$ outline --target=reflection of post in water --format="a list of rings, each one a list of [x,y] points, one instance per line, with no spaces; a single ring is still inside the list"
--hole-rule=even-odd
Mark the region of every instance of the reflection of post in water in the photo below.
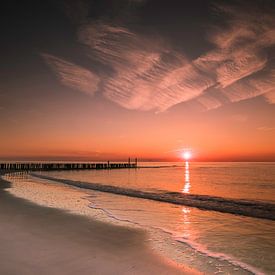
[[[185,182],[184,187],[182,191],[184,193],[190,193],[190,180],[189,167],[189,163],[187,160],[185,163]]]
[[[20,181],[25,180],[27,179],[29,174],[28,173],[27,171],[20,171],[16,172],[8,173],[4,175],[7,180]]]

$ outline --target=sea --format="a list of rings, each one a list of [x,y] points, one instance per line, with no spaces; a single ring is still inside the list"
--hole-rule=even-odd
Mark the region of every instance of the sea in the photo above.
[[[187,264],[207,274],[275,274],[275,163],[270,162],[150,162],[142,162],[137,169],[82,170],[46,171],[32,173],[32,177],[39,179],[74,185],[89,191],[89,207],[101,211],[112,220],[128,223],[143,228],[150,233],[150,239],[155,245],[155,249],[181,263]]]

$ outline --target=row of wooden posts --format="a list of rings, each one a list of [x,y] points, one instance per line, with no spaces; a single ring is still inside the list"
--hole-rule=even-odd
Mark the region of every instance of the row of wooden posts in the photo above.
[[[28,163],[17,162],[13,163],[0,163],[0,170],[7,171],[28,171],[51,170],[73,170],[96,169],[107,169],[130,168],[137,168],[137,160],[136,158],[134,162],[131,162],[130,157],[128,161],[129,162],[122,163],[118,163],[116,162],[112,163],[109,161],[102,163],[47,163],[42,162],[38,163],[32,163],[34,162]]]

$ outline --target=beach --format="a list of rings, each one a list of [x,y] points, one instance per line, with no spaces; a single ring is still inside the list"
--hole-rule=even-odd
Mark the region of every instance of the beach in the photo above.
[[[147,244],[145,232],[141,230],[107,223],[74,213],[54,207],[48,207],[36,204],[24,199],[15,197],[7,191],[10,186],[8,182],[1,178],[0,185],[0,240],[1,244],[0,253],[0,274],[196,274],[197,272],[177,264],[156,254]]]
[[[10,232],[1,243],[3,264],[0,268],[18,268],[18,272],[11,272],[11,274],[22,274],[21,270],[28,269],[24,274],[34,274],[37,270],[48,271],[52,274],[78,274],[80,269],[82,274],[127,274],[146,274],[150,272],[164,274],[232,274],[236,275],[257,274],[271,274],[274,270],[274,221],[267,219],[260,219],[216,211],[212,211],[186,206],[108,192],[133,187],[141,191],[154,190],[160,195],[168,193],[159,189],[149,189],[158,184],[165,188],[165,177],[169,180],[166,188],[173,190],[181,190],[182,175],[186,170],[184,166],[167,165],[160,167],[158,162],[158,168],[78,171],[65,171],[18,172],[6,173],[2,178],[0,207],[1,237],[5,236],[2,232]],[[203,172],[208,183],[209,195],[214,185],[222,183],[225,190],[231,185],[230,177],[222,182],[222,178],[213,181],[212,170],[219,170],[221,175],[229,169],[241,178],[246,170],[273,171],[268,164],[245,164],[236,166],[235,164],[202,164],[198,163],[191,166],[192,176],[191,188],[197,188],[199,194],[202,189],[198,189],[201,180],[195,181],[197,174]],[[250,189],[241,180],[238,186],[240,192],[234,196],[255,196],[255,188],[258,178],[248,177]],[[262,175],[261,180],[273,191],[272,174]],[[13,258],[18,259],[15,265],[10,265],[9,260]],[[226,201],[227,193],[224,193],[220,201]],[[262,202],[254,201],[256,206],[261,206]],[[246,195],[242,195],[242,190],[247,190]],[[266,202],[270,203],[268,194]],[[170,193],[172,197],[178,193]],[[92,191],[93,186],[99,187]],[[106,185],[111,186],[106,191]],[[233,197],[231,201],[238,202]],[[26,247],[30,248],[25,254]],[[211,203],[212,197],[208,196]]]

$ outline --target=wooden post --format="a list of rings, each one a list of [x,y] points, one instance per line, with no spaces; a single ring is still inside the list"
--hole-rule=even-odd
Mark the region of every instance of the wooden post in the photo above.
[[[44,163],[39,162],[37,163],[32,162],[26,163],[21,163],[17,162],[11,163],[0,163],[0,170],[25,171],[31,171],[44,170],[48,171],[53,170],[71,170],[94,169],[110,169],[129,168],[133,168],[137,167],[137,163],[138,161],[136,157],[131,163],[131,158],[129,157],[127,162],[116,163],[112,163],[108,160],[107,162],[101,163],[52,163],[48,162]]]

